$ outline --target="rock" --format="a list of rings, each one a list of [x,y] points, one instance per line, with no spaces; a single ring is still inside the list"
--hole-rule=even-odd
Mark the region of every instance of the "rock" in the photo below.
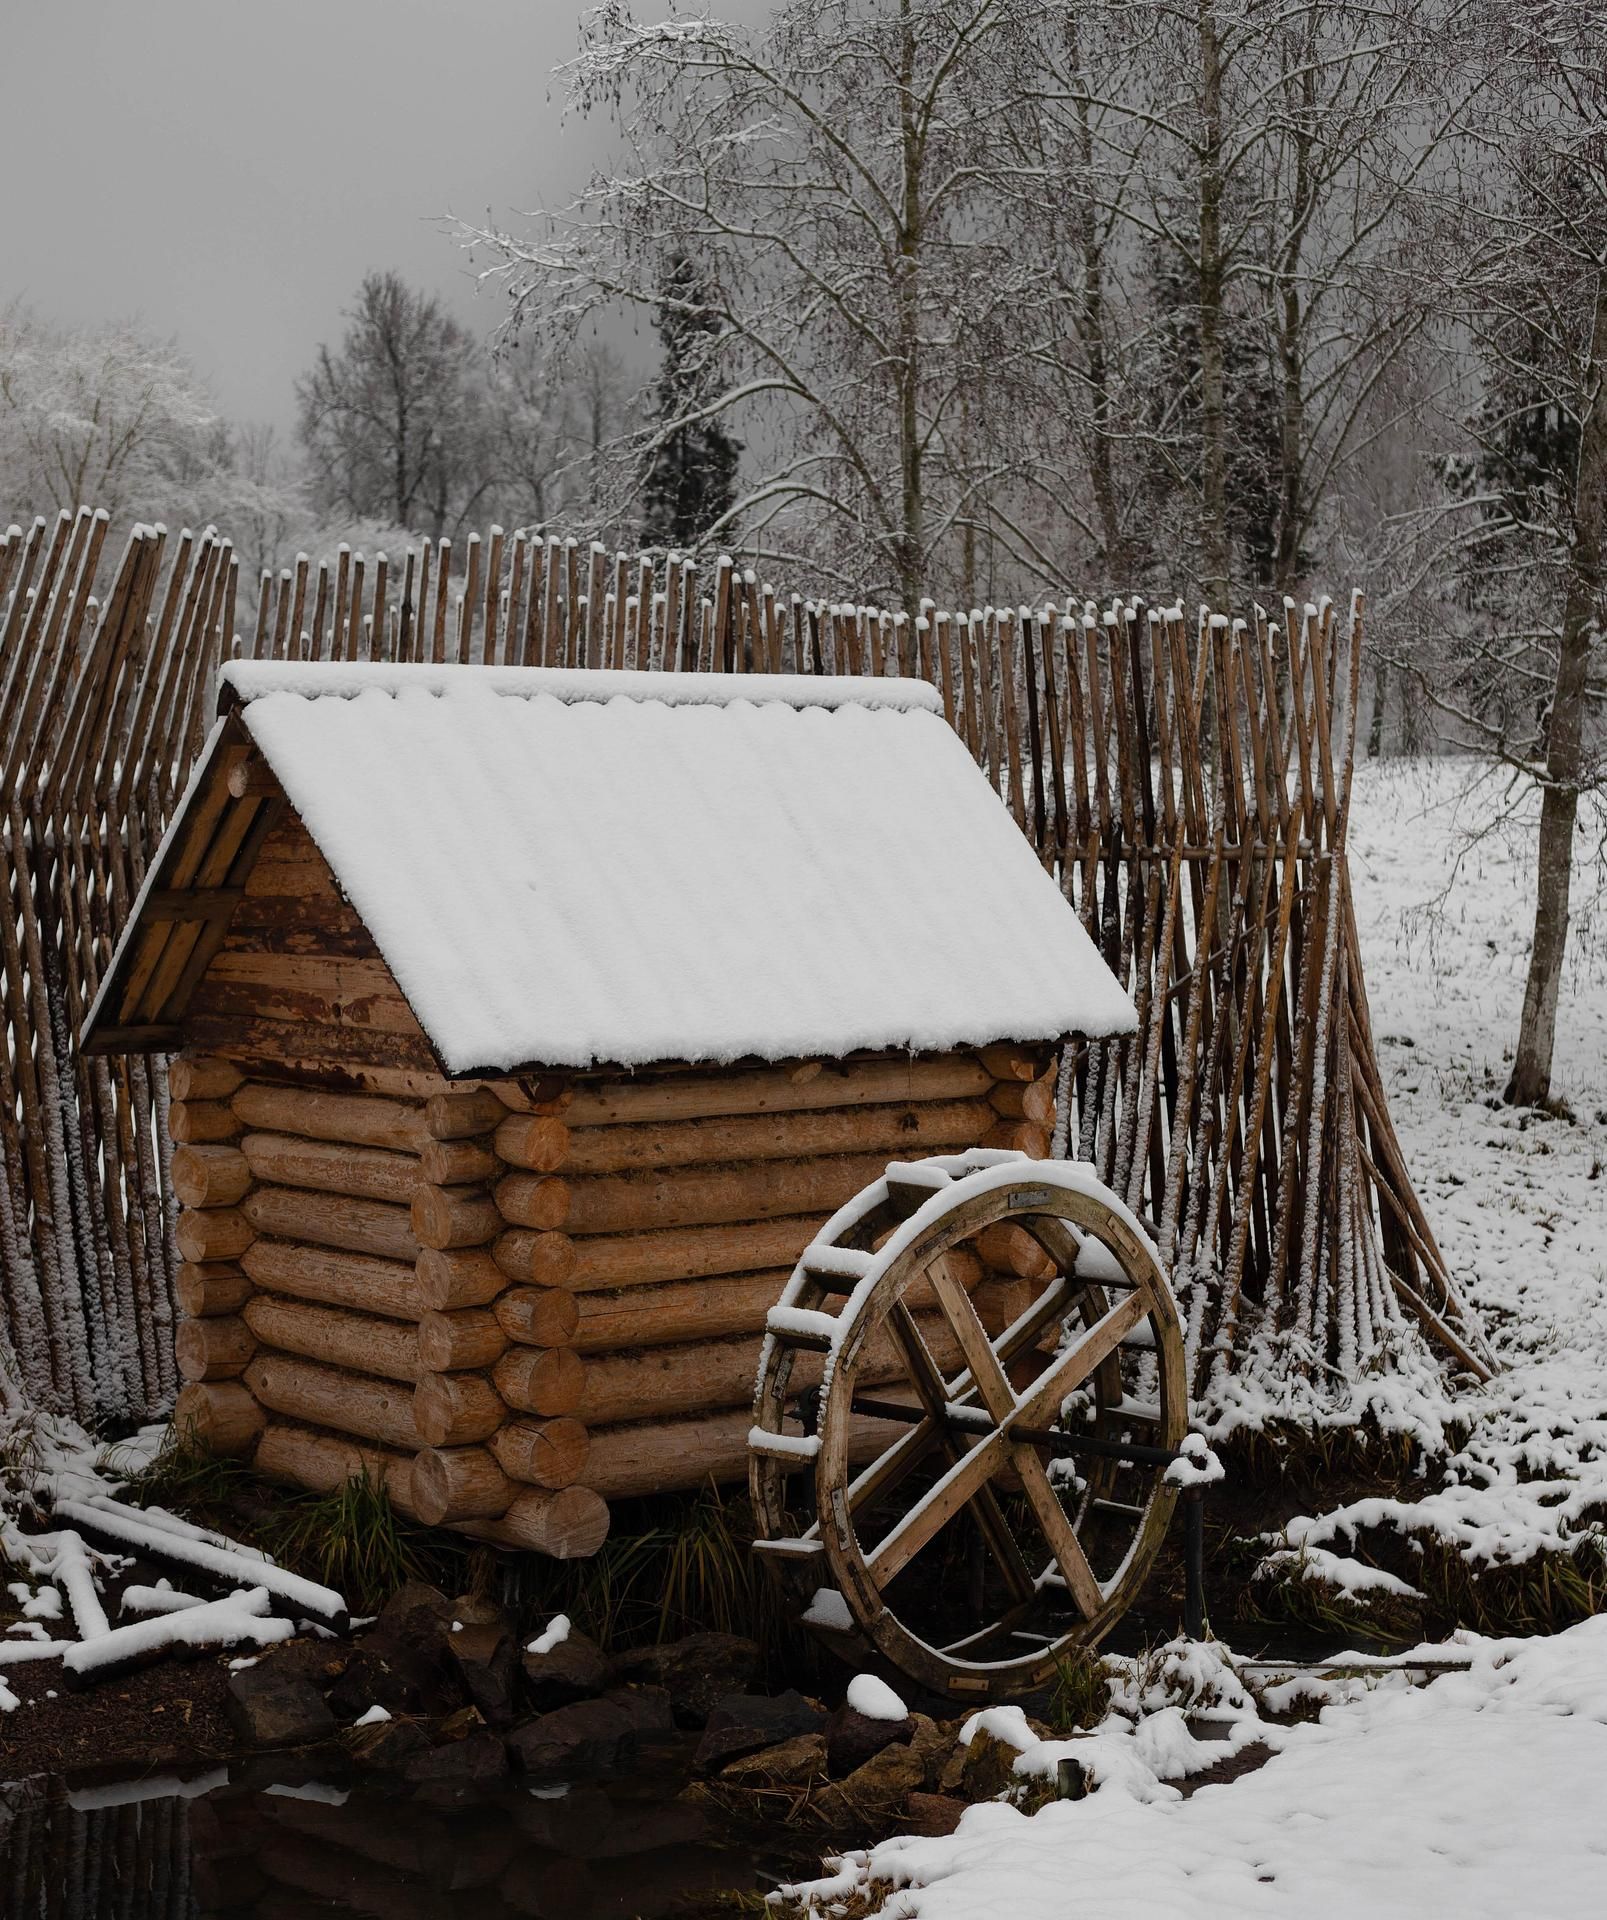
[[[708,1632],[694,1634],[664,1645],[635,1650],[618,1658],[615,1670],[623,1677],[663,1687],[671,1698],[676,1724],[690,1728],[702,1728],[718,1700],[747,1688],[759,1668],[760,1650],[754,1641],[725,1633]]]
[[[511,1620],[505,1609],[492,1599],[465,1593],[454,1597],[448,1605],[449,1622],[458,1622],[465,1628],[480,1626],[495,1626],[512,1635],[515,1631]]]
[[[665,1688],[645,1685],[630,1685],[609,1690],[600,1697],[624,1713],[640,1737],[673,1731],[675,1723],[670,1696]]]
[[[907,1795],[925,1787],[925,1766],[923,1760],[912,1744],[885,1747],[844,1779],[825,1787],[812,1802],[815,1815],[830,1827],[881,1827],[891,1821]]]
[[[330,1706],[341,1719],[351,1721],[376,1704],[399,1716],[427,1715],[447,1710],[462,1698],[456,1682],[448,1678],[439,1647],[420,1646],[416,1641],[381,1633],[377,1628],[353,1653],[329,1693]]]
[[[256,1746],[298,1746],[327,1738],[336,1732],[336,1720],[313,1683],[293,1674],[280,1674],[270,1666],[246,1668],[229,1676],[227,1710],[231,1722],[244,1741]]]
[[[451,1620],[459,1616],[453,1613],[453,1602],[440,1590],[424,1582],[409,1580],[396,1590],[381,1611],[375,1623],[374,1632],[415,1634],[449,1626]]]
[[[964,1753],[958,1783],[967,1801],[992,1800],[1015,1783],[1014,1765],[1019,1749],[978,1727]],[[943,1777],[946,1785],[951,1771],[946,1768]]]
[[[585,1635],[571,1630],[567,1637],[546,1653],[523,1652],[524,1694],[533,1707],[545,1712],[600,1694],[609,1682],[609,1662],[599,1647]]]
[[[903,1815],[904,1828],[908,1833],[921,1837],[945,1837],[955,1831],[968,1804],[961,1799],[947,1794],[912,1791],[906,1798]]]
[[[353,1719],[375,1703],[398,1715],[430,1715],[448,1711],[462,1702],[464,1690],[456,1663],[448,1661],[446,1650],[453,1618],[453,1603],[437,1589],[419,1582],[408,1582],[393,1595],[373,1626],[358,1643],[330,1696],[332,1708],[344,1719]]]
[[[508,1770],[507,1756],[501,1739],[487,1728],[414,1754],[403,1766],[404,1779],[416,1785],[480,1786],[501,1778]]]
[[[341,1742],[354,1765],[369,1770],[387,1772],[399,1770],[408,1759],[430,1745],[424,1727],[412,1719],[393,1719],[387,1721],[345,1728],[341,1735]]]
[[[908,1715],[899,1720],[872,1718],[844,1704],[832,1714],[826,1725],[826,1745],[828,1769],[833,1779],[845,1777],[889,1745],[908,1745],[914,1736],[914,1722]]]
[[[258,1666],[282,1675],[305,1679],[325,1691],[341,1677],[350,1661],[352,1650],[347,1644],[308,1637],[287,1640],[271,1644],[256,1656]]]
[[[441,1719],[434,1728],[434,1745],[458,1741],[484,1730],[487,1723],[477,1707],[470,1705],[459,1709]]]
[[[778,1745],[734,1760],[720,1770],[719,1782],[742,1788],[759,1788],[775,1786],[808,1786],[825,1777],[827,1769],[826,1737],[817,1732],[797,1736]]]
[[[636,1718],[614,1699],[580,1700],[542,1715],[507,1735],[506,1748],[516,1764],[534,1780],[555,1780],[604,1773],[618,1769],[635,1751],[640,1731]]]
[[[910,1715],[912,1729],[911,1750],[922,1765],[926,1786],[937,1787],[944,1763],[956,1743],[959,1722],[940,1723],[919,1712]]]
[[[824,1731],[826,1716],[820,1707],[792,1689],[778,1696],[731,1694],[715,1704],[694,1757],[694,1766],[709,1772],[732,1760],[805,1734]]]
[[[445,1642],[448,1660],[471,1704],[492,1724],[509,1724],[514,1717],[513,1690],[517,1656],[517,1644],[505,1626],[494,1621],[467,1625],[449,1633]]]

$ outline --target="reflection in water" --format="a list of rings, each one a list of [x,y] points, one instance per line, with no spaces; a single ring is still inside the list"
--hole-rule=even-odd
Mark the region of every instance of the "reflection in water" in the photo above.
[[[718,1892],[752,1891],[766,1883],[746,1852],[713,1845],[697,1808],[656,1795],[648,1782],[532,1792],[514,1786],[458,1802],[443,1794],[424,1800],[290,1776],[279,1780],[250,1767],[182,1783],[169,1779],[72,1792],[42,1778],[0,1785],[0,1915],[5,1920],[202,1920],[213,1915],[273,1920],[344,1914],[391,1920],[636,1920],[699,1915]]]

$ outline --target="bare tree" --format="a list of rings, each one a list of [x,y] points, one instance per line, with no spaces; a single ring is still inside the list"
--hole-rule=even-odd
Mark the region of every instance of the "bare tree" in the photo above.
[[[1477,106],[1459,125],[1461,167],[1432,204],[1447,313],[1473,341],[1482,382],[1470,454],[1452,467],[1455,521],[1452,541],[1471,618],[1456,654],[1457,688],[1435,696],[1484,747],[1541,789],[1535,925],[1515,1059],[1505,1096],[1515,1104],[1541,1104],[1550,1097],[1558,1000],[1569,920],[1574,844],[1583,796],[1607,790],[1604,738],[1603,572],[1607,522],[1607,21],[1591,0],[1487,0],[1473,16],[1462,57],[1486,78]]]
[[[379,519],[437,537],[460,528],[479,511],[490,478],[485,449],[485,383],[480,348],[433,296],[412,289],[393,272],[365,276],[339,347],[321,346],[313,369],[297,383],[300,434],[318,501],[326,511]]]
[[[542,341],[533,335],[507,342],[488,369],[486,453],[490,492],[498,518],[511,524],[564,529],[567,533],[617,542],[627,539],[633,516],[623,502],[632,494],[637,476],[633,464],[621,451],[641,413],[634,384],[617,349],[598,337],[582,338],[561,355],[549,353]]]
[[[175,345],[128,323],[89,328],[58,326],[16,303],[0,311],[0,496],[7,512],[38,513],[94,502],[114,515],[185,518],[225,450],[217,437],[218,417],[193,369]]]
[[[613,111],[631,158],[525,236],[464,227],[466,242],[489,252],[514,301],[511,326],[560,343],[604,309],[663,313],[662,259],[674,250],[699,263],[700,285],[685,317],[718,332],[719,385],[671,418],[660,413],[635,437],[639,472],[665,440],[701,420],[729,419],[749,450],[749,477],[728,514],[771,548],[796,544],[872,593],[891,586],[914,606],[928,589],[989,462],[979,442],[990,421],[984,398],[1025,350],[1039,302],[1030,264],[1013,256],[996,213],[1005,117],[1020,104],[1035,15],[1011,0],[791,0],[760,38],[714,21],[682,17],[644,26],[615,0],[585,17],[582,55],[564,71],[573,106]]]
[[[1173,497],[1189,501],[1200,585],[1213,604],[1226,604],[1235,582],[1287,592],[1309,571],[1322,524],[1377,417],[1391,367],[1424,326],[1427,289],[1401,270],[1407,206],[1460,101],[1433,51],[1467,0],[1203,0],[1182,9],[1167,0],[1099,1],[1060,13],[1063,30],[1047,41],[1037,128],[1049,166],[1059,154],[1064,186],[1054,205],[1076,208],[1074,253],[1071,361],[1084,383],[1088,478],[1103,523],[1112,527],[1124,471],[1127,526],[1160,526],[1175,570],[1175,546],[1158,511]]]

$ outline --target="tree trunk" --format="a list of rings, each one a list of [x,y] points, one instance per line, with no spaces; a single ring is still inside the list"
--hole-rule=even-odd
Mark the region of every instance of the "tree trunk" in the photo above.
[[[1201,545],[1202,584],[1208,605],[1226,613],[1230,595],[1230,565],[1227,514],[1227,428],[1225,386],[1225,352],[1222,330],[1225,275],[1220,234],[1224,192],[1222,172],[1222,84],[1221,53],[1213,0],[1200,0],[1198,19],[1202,124],[1199,163],[1199,323],[1202,451]]]
[[[1379,758],[1382,750],[1383,731],[1387,704],[1387,663],[1381,656],[1375,665],[1373,696],[1366,755],[1371,759]]]
[[[1607,528],[1607,395],[1603,391],[1607,354],[1607,276],[1598,274],[1592,340],[1585,378],[1573,516],[1573,538],[1549,728],[1539,836],[1535,927],[1515,1061],[1504,1098],[1513,1105],[1535,1106],[1549,1100],[1556,1031],[1556,1015],[1569,918],[1572,854],[1583,768],[1583,720],[1589,660],[1598,625],[1604,532]]]
[[[1106,584],[1113,589],[1123,589],[1130,583],[1130,559],[1121,516],[1114,458],[1114,423],[1105,302],[1105,251],[1095,171],[1093,131],[1087,94],[1083,87],[1077,16],[1074,11],[1067,26],[1069,71],[1075,84],[1079,172],[1077,225],[1082,274],[1080,332],[1086,355],[1086,378],[1091,398],[1090,480],[1104,545]]]
[[[920,356],[920,298],[918,266],[923,220],[921,181],[923,140],[915,114],[916,42],[909,0],[901,5],[900,91],[901,137],[904,170],[897,291],[900,345],[899,381],[901,481],[901,519],[896,560],[901,596],[912,620],[920,608],[924,587],[924,494],[923,451],[919,416]]]
[[[1316,67],[1315,48],[1305,47],[1299,91],[1299,116],[1295,133],[1295,167],[1289,228],[1281,254],[1278,298],[1281,309],[1278,344],[1282,398],[1279,505],[1273,582],[1280,596],[1293,594],[1299,568],[1304,502],[1305,408],[1303,355],[1305,316],[1300,295],[1303,243],[1313,211],[1311,115],[1313,111]]]

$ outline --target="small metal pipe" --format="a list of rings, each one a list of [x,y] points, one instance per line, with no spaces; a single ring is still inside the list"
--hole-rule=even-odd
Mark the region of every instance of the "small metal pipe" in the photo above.
[[[1196,1486],[1187,1489],[1183,1494],[1185,1563],[1186,1567],[1185,1631],[1188,1638],[1196,1641],[1205,1638],[1206,1622],[1203,1563],[1204,1559],[1204,1487]]]
[[[1146,1465],[1168,1466],[1177,1456],[1174,1451],[1137,1442],[1114,1441],[1093,1435],[1079,1435],[1051,1430],[1012,1428],[1012,1437],[1026,1443],[1048,1447],[1059,1453],[1128,1461]],[[855,1398],[853,1412],[915,1425],[927,1416],[921,1407],[872,1399]],[[993,1432],[996,1424],[983,1408],[949,1407],[945,1411],[945,1423],[966,1433]]]

